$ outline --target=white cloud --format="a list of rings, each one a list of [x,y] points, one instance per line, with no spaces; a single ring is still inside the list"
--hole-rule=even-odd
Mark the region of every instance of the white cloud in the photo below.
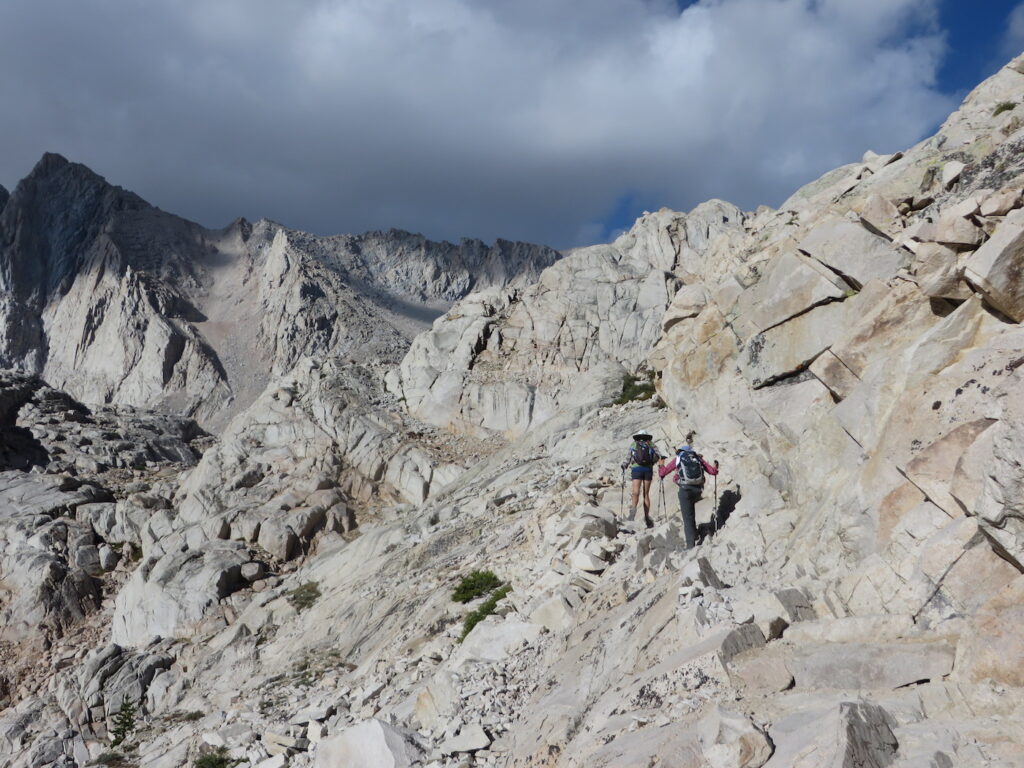
[[[1024,2],[1020,2],[1009,14],[1007,20],[1007,26],[1002,40],[1001,51],[1005,58],[1015,57],[1024,51]]]
[[[302,0],[185,0],[140,4],[126,0],[87,5],[76,0],[7,0],[0,10],[0,99],[11,117],[0,150],[0,175],[21,174],[44,149],[63,152],[169,209],[214,225],[238,215],[263,216],[326,233],[396,226],[445,237],[464,235],[542,240],[562,247],[593,236],[595,226],[625,193],[651,206],[689,207],[713,195],[747,206],[779,202],[799,184],[868,150],[892,150],[912,144],[954,106],[934,85],[944,46],[932,0],[706,0],[680,11],[669,0],[516,0]]]

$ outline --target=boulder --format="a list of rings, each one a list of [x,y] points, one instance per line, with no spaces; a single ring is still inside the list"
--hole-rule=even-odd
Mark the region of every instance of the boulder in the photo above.
[[[439,749],[442,753],[447,754],[474,752],[485,749],[491,744],[491,739],[477,722],[462,727],[457,735],[447,739],[440,744]]]
[[[265,519],[260,525],[257,542],[260,547],[268,553],[279,560],[286,561],[293,559],[301,554],[301,548],[299,538],[293,528],[286,523],[284,519],[276,518]]]
[[[753,388],[768,386],[780,380],[801,372],[835,341],[846,323],[851,300],[824,304],[752,337],[744,349],[740,361],[740,369]]]
[[[196,626],[219,601],[246,585],[240,568],[251,559],[242,544],[226,541],[212,541],[197,549],[170,552],[153,561],[145,562],[134,573],[115,600],[112,634],[113,641],[126,646],[143,646],[156,637],[186,637],[195,631]]]
[[[681,321],[695,317],[702,311],[707,304],[706,290],[702,284],[692,284],[684,286],[677,292],[662,319],[662,329],[666,332]]]
[[[822,303],[843,298],[849,287],[844,281],[819,264],[798,253],[787,251],[775,257],[764,267],[764,273],[756,285],[741,294],[733,310],[754,333],[764,331],[780,324]]]
[[[955,250],[939,243],[922,243],[916,253],[918,264],[916,270],[916,275],[920,289],[924,295],[934,298],[963,300],[971,296],[970,288],[963,282],[963,266]]]
[[[478,623],[465,638],[452,658],[452,667],[457,669],[471,662],[498,662],[507,659],[513,652],[536,641],[543,629],[540,624],[529,623],[510,618],[502,621],[487,619]]]
[[[414,710],[416,721],[421,727],[435,729],[455,713],[460,700],[459,693],[454,683],[452,673],[440,669],[430,680],[417,697]]]
[[[952,160],[945,163],[942,168],[941,173],[941,181],[943,188],[948,189],[959,180],[960,176],[966,168],[965,164],[959,161]]]
[[[931,621],[952,614],[971,615],[984,603],[988,596],[1000,590],[1017,576],[1019,569],[999,554],[1000,548],[991,538],[988,530],[975,517],[955,519],[928,537],[920,547],[918,566],[920,573],[926,577],[929,587],[937,588],[941,591],[932,598],[932,603],[922,618]]]
[[[861,222],[869,229],[883,234],[891,238],[903,229],[902,218],[896,206],[890,201],[878,194],[871,194],[860,209]]]
[[[743,714],[726,709],[716,704],[701,721],[698,727],[699,739],[708,768],[761,768],[771,755],[773,748],[763,731],[758,728]]]
[[[813,362],[809,368],[810,372],[823,383],[837,400],[841,400],[848,396],[856,387],[860,383],[860,379],[830,350],[824,350]]]
[[[969,258],[965,267],[965,277],[993,306],[1016,322],[1024,321],[1024,222],[1021,217],[1012,221],[1008,219],[998,227],[992,237]]]
[[[711,587],[719,590],[726,586],[719,577],[706,557],[698,557],[688,563],[680,572],[680,581],[682,585],[699,584],[705,587]]]
[[[529,617],[531,622],[542,625],[552,632],[561,632],[570,628],[573,624],[573,608],[561,594],[555,594],[542,602],[533,610]]]
[[[598,573],[604,571],[609,566],[606,561],[590,552],[580,549],[571,552],[568,559],[570,566],[579,570]]]
[[[314,768],[352,768],[356,766],[363,768],[409,768],[420,763],[423,753],[413,733],[376,719],[371,719],[348,728],[336,735],[321,741],[317,747]]]
[[[987,217],[994,216],[1003,216],[1007,214],[1015,208],[1020,206],[1022,190],[1019,188],[1007,188],[991,194],[984,199],[980,206],[980,214]]]
[[[925,680],[940,680],[952,672],[956,648],[943,642],[915,643],[834,643],[796,647],[790,666],[797,687],[808,689],[838,689],[857,690],[893,689]]]
[[[983,239],[983,231],[963,215],[959,205],[954,208],[944,211],[935,223],[922,227],[915,238],[922,241],[940,243],[957,250],[973,250]]]
[[[780,719],[768,731],[776,750],[764,768],[875,768],[887,768],[895,761],[899,744],[894,732],[896,725],[894,718],[880,706],[861,701],[844,701],[833,705],[803,710]]]
[[[907,265],[911,257],[910,253],[893,246],[888,240],[873,233],[862,225],[844,218],[832,217],[815,226],[799,245],[800,250],[824,264],[847,279],[857,289],[873,279],[885,280]]]
[[[958,426],[920,451],[913,459],[906,463],[904,471],[908,479],[923,492],[927,495],[930,500],[952,516],[960,514],[961,508],[950,490],[958,462],[978,438],[996,422],[992,418],[982,418],[969,421]]]
[[[970,681],[993,680],[1006,685],[1024,687],[1024,639],[1020,631],[1024,623],[1024,576],[1020,576],[1005,586],[981,607],[972,618],[967,631],[962,638],[958,654],[958,674]]]
[[[756,692],[774,693],[790,689],[793,684],[793,676],[789,671],[782,654],[773,651],[777,649],[770,648],[742,654],[732,659],[728,666],[729,679],[733,686]]]

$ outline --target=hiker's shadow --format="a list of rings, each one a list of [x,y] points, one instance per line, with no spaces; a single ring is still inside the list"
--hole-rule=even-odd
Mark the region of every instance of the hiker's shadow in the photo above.
[[[727,523],[742,497],[740,486],[736,485],[735,489],[725,489],[719,497],[717,507],[714,511],[711,521],[697,525],[698,540],[702,541],[712,536]]]
[[[14,470],[27,471],[36,466],[46,466],[50,460],[50,455],[44,446],[27,428],[15,426],[0,426],[0,470]]]

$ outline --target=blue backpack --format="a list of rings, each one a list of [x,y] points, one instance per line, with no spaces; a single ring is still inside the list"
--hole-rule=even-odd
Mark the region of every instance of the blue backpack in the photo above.
[[[703,486],[705,481],[703,464],[698,454],[692,451],[680,451],[677,455],[677,465],[676,482],[679,485],[696,486]]]

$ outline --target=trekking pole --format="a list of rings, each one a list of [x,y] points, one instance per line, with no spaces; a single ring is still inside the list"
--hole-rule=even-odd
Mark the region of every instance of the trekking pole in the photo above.
[[[659,511],[664,521],[667,522],[667,516],[665,512],[664,482],[664,480],[662,476],[659,480]]]
[[[625,477],[625,468],[623,468],[621,476],[620,493],[620,513],[619,517],[622,518],[624,514],[624,499]]]
[[[718,500],[717,489],[717,474],[713,476],[714,494],[713,523],[713,531],[717,535],[719,519],[719,512],[717,498]]]

